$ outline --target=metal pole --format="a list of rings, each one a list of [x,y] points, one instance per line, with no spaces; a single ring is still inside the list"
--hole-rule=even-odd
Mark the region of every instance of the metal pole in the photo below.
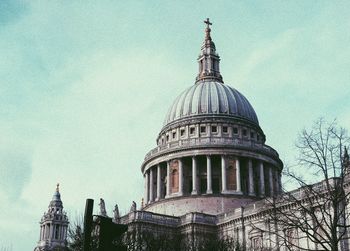
[[[92,223],[93,219],[92,217],[94,200],[92,199],[87,199],[86,202],[84,218],[84,226],[83,239],[83,251],[91,251],[91,239]]]

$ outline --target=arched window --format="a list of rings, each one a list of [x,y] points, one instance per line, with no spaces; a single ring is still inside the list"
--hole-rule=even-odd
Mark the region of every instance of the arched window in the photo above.
[[[293,250],[298,250],[299,243],[299,239],[297,229],[293,228],[285,230],[285,232],[288,248],[289,246],[289,250],[295,251]]]
[[[227,186],[228,190],[236,190],[236,170],[235,166],[231,165],[229,165],[227,172]]]
[[[176,170],[175,168],[172,172],[172,177],[171,181],[172,187],[172,192],[178,192],[179,186],[179,176],[177,168]]]

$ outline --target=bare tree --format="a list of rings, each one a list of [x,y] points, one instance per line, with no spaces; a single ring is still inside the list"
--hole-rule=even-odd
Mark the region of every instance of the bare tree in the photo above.
[[[238,251],[243,250],[237,241],[230,237],[220,238],[214,233],[196,233],[195,238],[191,238],[191,234],[181,234],[176,232],[169,232],[165,231],[157,233],[157,231],[146,229],[138,228],[140,229],[134,229],[126,233],[125,233],[123,241],[130,251],[176,251],[180,250],[195,251]]]
[[[71,222],[68,229],[67,238],[67,250],[70,251],[83,251],[83,239],[84,233],[83,220],[83,216],[77,216],[72,224]],[[98,238],[95,236],[93,236],[91,246],[93,251],[97,251],[98,242]]]
[[[267,210],[269,211],[269,221],[273,223],[274,227],[271,231],[275,237],[274,240],[276,247],[283,247],[287,250],[329,250],[333,251],[344,250],[344,247],[349,245],[348,241],[349,219],[348,207],[349,203],[350,182],[349,173],[349,157],[345,146],[350,142],[345,129],[338,126],[335,121],[328,123],[322,119],[318,119],[310,130],[304,129],[300,134],[296,146],[299,151],[298,163],[297,168],[285,168],[284,173],[285,176],[299,185],[299,188],[290,192],[285,192],[278,197],[266,199]]]

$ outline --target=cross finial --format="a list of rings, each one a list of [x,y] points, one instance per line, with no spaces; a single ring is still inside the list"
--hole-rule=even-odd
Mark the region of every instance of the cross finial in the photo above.
[[[57,183],[56,187],[56,191],[59,192],[59,183]]]
[[[208,17],[205,21],[204,19],[204,23],[207,24],[207,28],[209,28],[210,24],[211,26],[212,24],[209,20],[209,19]]]

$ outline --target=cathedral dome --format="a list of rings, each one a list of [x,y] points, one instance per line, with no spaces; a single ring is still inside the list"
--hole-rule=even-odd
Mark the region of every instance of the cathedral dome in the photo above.
[[[194,85],[188,88],[177,97],[171,106],[165,118],[164,124],[166,125],[175,121],[194,116],[207,115],[225,115],[236,118],[247,120],[257,125],[259,124],[257,116],[253,108],[249,102],[240,92],[233,88],[218,81],[212,80],[201,80]]]
[[[258,199],[280,193],[280,176],[283,165],[276,151],[271,147],[265,144],[266,138],[253,108],[245,96],[235,89],[224,83],[220,70],[220,58],[210,34],[210,21],[206,19],[205,38],[198,57],[199,71],[194,84],[183,91],[175,100],[168,111],[162,128],[156,140],[158,146],[148,152],[141,167],[145,180],[145,203],[143,207],[146,211],[177,216],[192,212],[200,212],[210,214],[219,214]]]

